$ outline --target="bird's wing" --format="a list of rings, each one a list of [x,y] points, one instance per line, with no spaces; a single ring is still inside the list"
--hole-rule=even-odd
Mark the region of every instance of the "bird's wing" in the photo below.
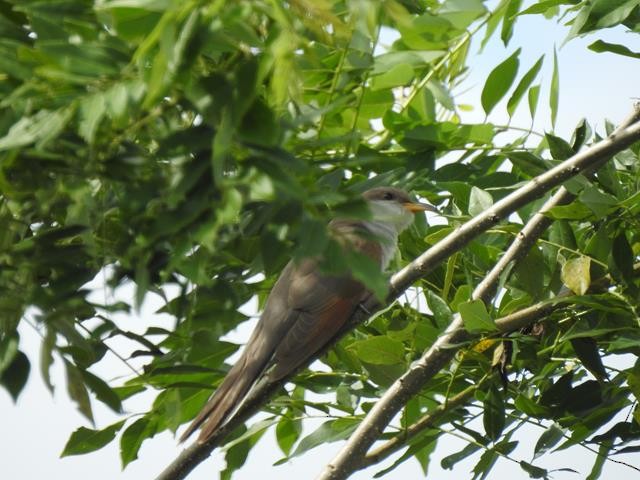
[[[345,324],[359,304],[369,293],[365,286],[350,276],[334,276],[323,274],[314,263],[307,263],[296,270],[292,286],[289,290],[289,306],[299,312],[288,331],[277,347],[273,360],[274,368],[269,371],[269,378],[274,381],[284,377],[297,368],[334,337]],[[381,261],[382,249],[379,243],[356,234],[350,234],[348,240],[352,247],[365,254],[377,262]]]

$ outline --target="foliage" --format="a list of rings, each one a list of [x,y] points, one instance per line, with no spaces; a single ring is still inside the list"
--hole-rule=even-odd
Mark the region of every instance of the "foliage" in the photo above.
[[[585,121],[577,127],[571,143],[549,133],[541,138],[489,123],[467,124],[452,92],[466,74],[471,41],[498,35],[509,45],[519,15],[560,16],[570,22],[569,39],[618,24],[639,33],[640,8],[635,0],[545,1],[524,7],[519,0],[504,0],[490,9],[479,0],[416,1],[411,0],[248,2],[147,0],[0,0],[0,381],[16,401],[31,369],[29,357],[20,350],[18,327],[29,311],[43,334],[41,372],[50,388],[49,370],[55,357],[65,363],[69,394],[90,421],[93,397],[118,412],[129,397],[153,389],[159,392],[148,412],[95,431],[82,427],[71,436],[63,455],[94,452],[119,435],[124,465],[136,459],[141,443],[164,429],[173,431],[193,417],[227,369],[225,361],[238,347],[220,338],[247,318],[237,310],[256,294],[262,302],[288,258],[324,254],[328,269],[349,269],[379,290],[382,282],[325,236],[326,219],[338,215],[364,215],[356,194],[374,185],[399,184],[440,206],[449,224],[429,228],[422,219],[402,238],[402,261],[411,259],[513,189],[598,138]],[[407,427],[435,406],[476,384],[468,405],[446,411],[438,423],[414,438],[396,464],[415,457],[425,471],[442,432],[452,427],[471,442],[442,460],[446,469],[471,454],[483,451],[472,478],[485,478],[499,457],[510,456],[517,443],[511,436],[526,421],[544,426],[534,456],[577,444],[596,443],[602,455],[638,448],[640,415],[634,404],[640,396],[640,363],[613,368],[610,361],[621,353],[632,359],[639,354],[637,259],[640,252],[638,144],[592,175],[577,177],[566,185],[577,199],[549,212],[555,221],[525,259],[504,279],[501,297],[490,305],[469,301],[470,292],[520,230],[515,218],[500,223],[421,281],[430,310],[397,304],[347,336],[323,360],[332,373],[305,371],[294,379],[295,389],[264,407],[273,420],[238,432],[228,446],[226,478],[239,468],[268,425],[274,427],[285,458],[301,454],[324,442],[346,439],[382,391],[428,347],[459,310],[469,330],[487,332],[484,341],[470,345],[416,397],[407,403],[399,427]],[[557,56],[523,66],[517,48],[490,72],[482,92],[482,107],[488,116],[506,100],[510,118],[526,96],[531,117],[537,112],[540,88],[537,78],[543,61],[553,64],[549,102],[555,124],[559,94]],[[135,356],[147,358],[143,372],[121,384],[108,383],[90,371],[108,352],[105,340],[122,335],[140,344]],[[501,337],[494,333],[494,319],[557,295],[564,284],[575,293],[532,330]],[[151,327],[141,336],[111,319],[116,313],[133,313],[151,292],[164,295],[163,312],[175,318],[174,329]],[[134,284],[132,301],[91,301],[91,289],[114,289]],[[301,421],[316,408],[333,417],[303,439]],[[597,41],[588,48],[639,58],[629,47]],[[546,478],[550,473],[522,459],[521,466],[532,478]],[[484,434],[466,427],[482,406]],[[537,201],[517,213],[526,222],[541,204]],[[324,402],[305,400],[306,391],[328,394]],[[594,293],[588,287],[604,278],[610,287]],[[391,31],[399,38],[385,48],[380,40]],[[495,365],[509,356],[503,380]],[[621,412],[633,412],[633,418],[609,423]],[[178,287],[174,298],[164,296],[167,286]]]

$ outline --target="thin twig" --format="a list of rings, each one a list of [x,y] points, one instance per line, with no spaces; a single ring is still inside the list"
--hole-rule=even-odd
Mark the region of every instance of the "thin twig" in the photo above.
[[[439,62],[429,70],[421,80],[413,86],[409,94],[403,100],[399,107],[399,113],[404,112],[408,107],[419,92],[423,90],[431,80],[446,64],[466,43],[470,41],[471,37],[481,29],[492,16],[488,13],[483,20],[471,31],[466,31],[458,42],[451,50],[447,51]],[[373,148],[378,149],[387,143],[392,133],[388,128],[383,131],[375,133],[369,140],[379,136]]]

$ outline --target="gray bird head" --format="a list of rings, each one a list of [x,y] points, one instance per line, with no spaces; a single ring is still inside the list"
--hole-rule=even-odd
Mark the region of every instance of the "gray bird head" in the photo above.
[[[413,221],[415,213],[429,210],[437,212],[437,209],[430,204],[414,201],[409,197],[408,193],[400,189],[392,187],[376,187],[364,192],[363,198],[367,201],[372,214],[372,220],[393,226],[398,234],[407,228]]]

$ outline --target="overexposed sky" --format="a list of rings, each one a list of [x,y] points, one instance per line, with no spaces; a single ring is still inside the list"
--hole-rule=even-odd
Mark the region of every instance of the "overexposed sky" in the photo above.
[[[598,54],[586,50],[586,46],[599,38],[609,42],[625,44],[635,51],[640,51],[640,36],[626,33],[621,29],[608,30],[584,39],[575,39],[560,48],[569,29],[555,26],[538,16],[524,16],[516,23],[513,45],[505,49],[499,41],[492,41],[481,55],[477,55],[477,42],[470,60],[472,75],[464,85],[465,93],[455,98],[458,102],[476,106],[475,112],[462,112],[465,123],[481,122],[485,119],[480,104],[480,93],[487,74],[519,45],[523,48],[518,79],[542,53],[548,54],[540,77],[543,86],[535,129],[549,132],[548,87],[551,77],[553,47],[557,45],[560,65],[560,103],[556,133],[566,139],[580,119],[586,117],[602,134],[605,117],[616,122],[628,115],[634,98],[640,97],[640,63],[636,60],[611,54]],[[105,480],[110,479],[134,480],[155,477],[178,453],[180,448],[172,436],[165,433],[143,443],[138,459],[121,473],[117,439],[99,452],[81,456],[58,459],[71,431],[82,425],[89,426],[67,397],[60,361],[54,363],[53,376],[57,389],[53,398],[45,388],[38,369],[40,339],[37,332],[24,322],[20,329],[22,350],[29,355],[33,372],[16,406],[4,389],[0,389],[0,410],[2,414],[1,458],[4,478],[11,480],[31,480],[36,478]],[[275,442],[274,432],[270,430],[252,451],[245,467],[234,475],[236,480],[299,478],[314,478],[341,447],[339,442],[318,448],[287,464],[271,467],[282,456]],[[562,472],[553,475],[556,480],[585,478],[595,457],[580,446],[546,457],[535,465],[547,468],[569,467],[581,471],[579,475]],[[449,434],[441,442],[432,458],[430,478],[440,480],[469,478],[478,454],[458,464],[453,472],[440,470],[439,462],[442,457],[462,449],[467,443]],[[115,319],[126,323],[127,329],[142,333],[150,323],[171,325],[173,319],[155,316],[151,321],[154,304],[150,301],[138,317]],[[224,463],[219,452],[203,464],[188,478],[194,480],[215,479]],[[528,475],[517,465],[507,460],[499,460],[490,478],[527,479]],[[531,461],[533,447],[542,430],[532,428],[519,437],[524,445],[513,453],[515,458]],[[108,353],[104,364],[94,371],[108,379],[129,373],[115,357]],[[393,479],[423,478],[416,460],[410,460],[384,478]],[[633,471],[607,461],[602,478],[631,478]],[[101,429],[119,419],[95,401],[96,425]],[[142,395],[125,404],[128,412],[146,411],[151,397]],[[525,99],[511,125],[529,127],[529,118]],[[504,102],[495,109],[489,120],[497,124],[507,124]],[[354,475],[354,479],[365,480],[392,462],[388,461],[382,465]],[[110,345],[126,355],[132,349],[126,340],[114,341]],[[233,335],[239,341],[247,337],[252,325],[244,324]],[[304,433],[313,431],[315,422],[309,422]]]

